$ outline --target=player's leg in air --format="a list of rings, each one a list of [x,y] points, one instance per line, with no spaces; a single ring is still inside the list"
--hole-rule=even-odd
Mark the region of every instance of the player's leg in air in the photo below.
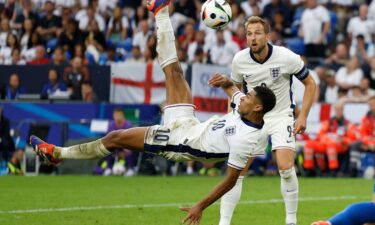
[[[188,113],[193,115],[194,109],[194,105],[192,105],[192,99],[190,89],[185,79],[177,57],[174,32],[169,18],[168,5],[171,0],[149,0],[146,5],[150,11],[154,12],[156,21],[158,42],[157,45],[158,59],[166,77],[166,105],[165,115],[170,114],[168,108],[172,108],[177,105],[181,108],[189,108]],[[119,148],[124,148],[143,152],[145,137],[150,127],[139,127],[125,130],[119,130],[111,132],[104,137],[95,141],[68,147],[59,147],[45,142],[35,136],[30,136],[30,143],[34,148],[37,154],[41,156],[49,163],[56,164],[65,159],[90,159],[101,158],[109,154]],[[181,116],[187,112],[180,112]],[[174,115],[177,113],[174,110]]]

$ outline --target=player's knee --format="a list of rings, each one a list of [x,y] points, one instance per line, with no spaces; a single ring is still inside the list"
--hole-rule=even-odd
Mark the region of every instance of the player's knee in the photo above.
[[[281,178],[284,179],[288,179],[294,175],[295,173],[294,167],[287,169],[279,169],[279,173]]]
[[[112,147],[112,145],[117,145],[116,143],[121,140],[121,132],[123,131],[119,130],[114,130],[116,131],[112,131],[106,135],[106,136],[102,138],[102,141],[105,147],[106,146],[108,148]]]

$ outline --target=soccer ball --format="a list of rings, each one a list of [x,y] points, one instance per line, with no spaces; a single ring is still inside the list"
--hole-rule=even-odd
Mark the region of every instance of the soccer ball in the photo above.
[[[232,17],[232,13],[231,8],[229,4],[226,0],[208,0],[202,5],[201,12],[201,19],[205,25],[211,28],[215,29],[219,29],[223,28],[231,21]]]

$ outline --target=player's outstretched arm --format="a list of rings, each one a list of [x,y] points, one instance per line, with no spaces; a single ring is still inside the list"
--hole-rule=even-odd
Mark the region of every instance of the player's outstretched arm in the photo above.
[[[225,75],[217,73],[213,75],[208,82],[209,85],[213,87],[221,87],[226,93],[229,97],[232,97],[234,93],[240,91],[237,86],[234,85],[230,78]]]
[[[305,88],[302,107],[298,115],[295,125],[294,131],[293,132],[295,136],[298,133],[302,133],[305,131],[306,127],[306,123],[309,112],[312,105],[315,94],[316,88],[316,84],[311,75],[310,75],[302,81],[305,86]]]
[[[186,218],[185,218],[183,222],[189,225],[192,224],[199,224],[200,220],[201,220],[203,211],[210,205],[225,194],[227,192],[233,188],[233,187],[236,183],[241,171],[228,166],[227,169],[227,174],[223,181],[216,186],[214,188],[210,193],[197,203],[193,206],[189,208],[181,208],[182,211],[184,211],[188,212],[188,214]]]

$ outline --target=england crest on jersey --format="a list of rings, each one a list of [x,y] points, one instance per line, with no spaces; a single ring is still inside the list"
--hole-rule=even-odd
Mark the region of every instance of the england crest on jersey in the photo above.
[[[276,67],[278,68],[270,68],[270,74],[273,79],[277,79],[280,75],[281,74],[281,70],[280,67]]]
[[[231,127],[227,127],[225,130],[225,136],[231,136],[235,134],[236,132],[236,127],[234,126],[229,126]]]

